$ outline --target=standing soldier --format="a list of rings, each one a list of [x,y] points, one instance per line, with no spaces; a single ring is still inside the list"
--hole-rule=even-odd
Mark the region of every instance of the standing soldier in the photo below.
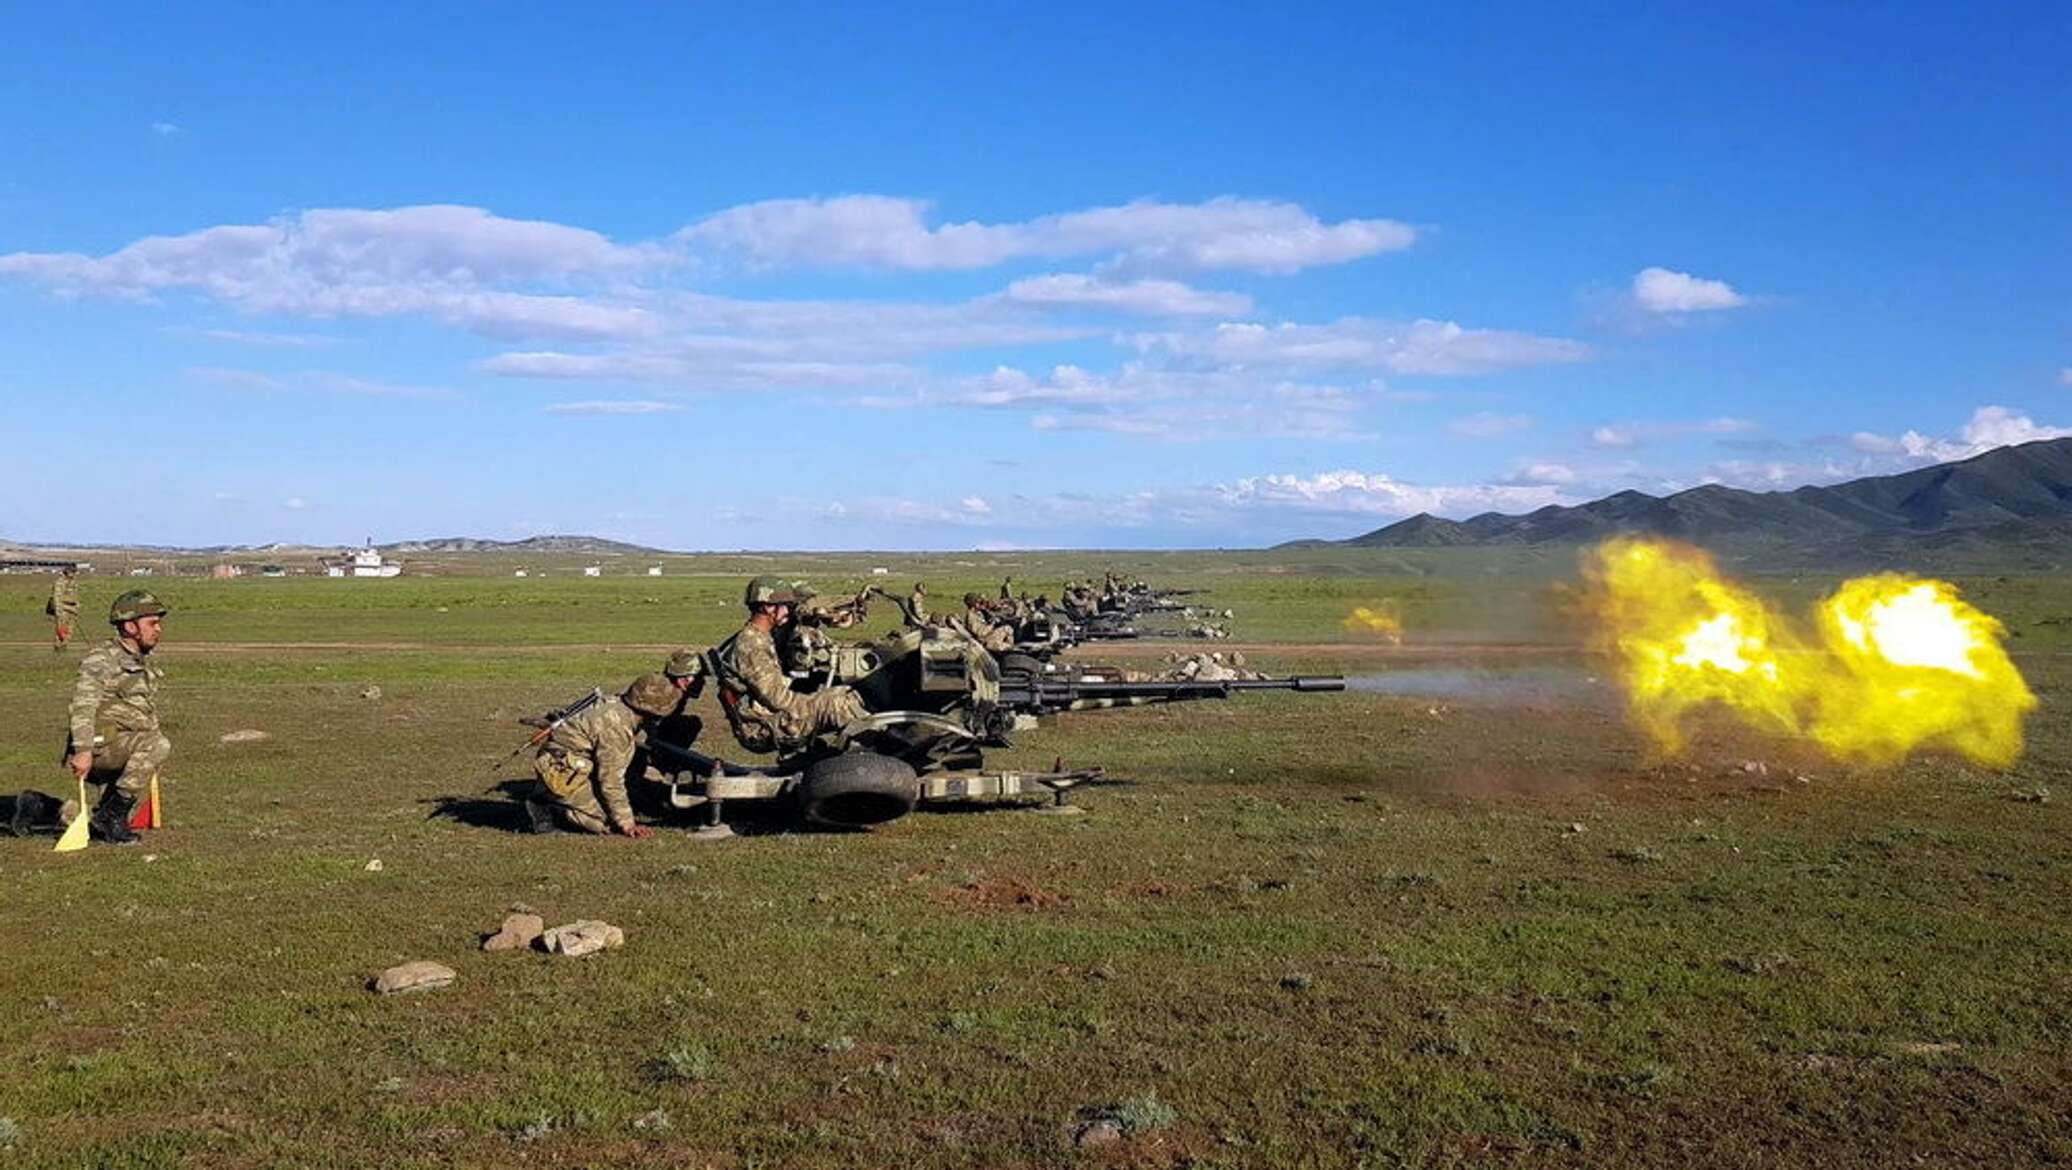
[[[627,790],[626,776],[635,751],[637,735],[647,723],[668,716],[682,697],[676,686],[659,673],[638,677],[616,701],[595,704],[556,725],[534,760],[540,789],[525,803],[535,831],[551,831],[556,822],[572,830],[592,834],[614,833],[632,838],[649,838],[654,830],[637,823]]]
[[[913,623],[917,626],[924,626],[928,624],[930,615],[926,607],[926,592],[923,582],[916,582],[907,600],[907,609]]]
[[[149,657],[161,640],[163,620],[169,610],[148,591],[132,590],[117,597],[108,617],[116,635],[87,654],[80,666],[70,707],[66,763],[77,778],[99,789],[99,798],[90,814],[89,828],[96,839],[115,844],[134,844],[138,838],[128,825],[132,809],[170,755],[173,746],[161,730],[156,698],[163,672]]]
[[[69,565],[60,571],[53,583],[50,596],[46,604],[46,612],[53,620],[54,628],[53,652],[62,651],[69,643],[72,631],[77,623],[80,605],[75,567]]]
[[[861,698],[851,686],[833,686],[809,693],[793,690],[778,653],[777,636],[793,618],[793,608],[801,600],[796,583],[760,575],[749,582],[743,597],[749,616],[742,629],[717,647],[714,654],[721,705],[741,746],[759,752],[777,751],[826,731],[835,730],[869,713]]]

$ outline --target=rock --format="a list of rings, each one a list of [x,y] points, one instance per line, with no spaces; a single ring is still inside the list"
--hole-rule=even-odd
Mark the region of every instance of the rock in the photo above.
[[[1586,832],[1586,825],[1580,822],[1573,822],[1568,826],[1566,831],[1571,834],[1582,834]]]
[[[368,861],[364,867],[364,872],[382,872],[384,868],[383,862],[379,858],[375,858]]]
[[[638,1130],[649,1130],[659,1132],[667,1131],[673,1127],[669,1114],[664,1109],[658,1108],[633,1120],[633,1127]]]
[[[372,990],[382,995],[430,990],[450,985],[457,976],[454,970],[439,963],[428,961],[413,961],[384,970],[373,982]]]
[[[623,929],[598,920],[581,920],[547,930],[533,944],[548,953],[570,956],[583,956],[622,946],[625,942]]]
[[[1114,1145],[1122,1140],[1123,1134],[1121,1127],[1114,1120],[1100,1119],[1082,1125],[1077,1131],[1074,1141],[1075,1147],[1083,1149],[1104,1147]]]
[[[506,915],[498,931],[482,940],[481,949],[490,952],[498,952],[531,947],[545,931],[545,922],[539,915],[527,912],[514,912]]]
[[[269,733],[255,729],[241,729],[229,732],[219,737],[219,742],[227,744],[258,742],[270,739]]]
[[[379,700],[382,696],[382,689],[377,685],[371,685],[360,691],[360,697],[365,700]]]

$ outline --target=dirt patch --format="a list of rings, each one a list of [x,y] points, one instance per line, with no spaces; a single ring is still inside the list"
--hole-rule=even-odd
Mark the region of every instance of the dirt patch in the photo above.
[[[950,903],[971,909],[1043,911],[1060,908],[1070,901],[1070,896],[1044,890],[1025,879],[1013,877],[981,879],[946,891],[943,896]]]

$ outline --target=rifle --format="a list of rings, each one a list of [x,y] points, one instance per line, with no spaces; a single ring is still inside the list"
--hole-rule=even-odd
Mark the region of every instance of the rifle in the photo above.
[[[554,730],[571,718],[603,700],[602,689],[593,687],[591,692],[566,706],[550,710],[543,715],[522,718],[518,722],[538,729],[529,739],[493,765],[492,772],[497,772],[528,750],[535,750],[545,744]]]

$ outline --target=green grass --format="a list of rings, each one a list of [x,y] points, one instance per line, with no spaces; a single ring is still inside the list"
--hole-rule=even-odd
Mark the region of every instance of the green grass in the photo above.
[[[739,575],[660,578],[169,581],[170,827],[137,849],[52,856],[48,842],[1,839],[0,1162],[25,1166],[703,1165],[1746,1166],[2036,1165],[2072,1159],[2072,950],[2071,722],[2063,579],[1966,580],[1967,594],[2010,623],[2022,667],[2043,699],[2025,760],[2003,775],[1931,755],[1884,772],[1854,772],[1708,726],[1688,763],[1658,765],[1608,711],[1349,693],[1072,715],[1023,738],[1001,764],[1099,763],[1132,783],[1087,792],[1087,817],[927,812],[868,835],[751,834],[722,845],[523,836],[434,814],[442,797],[493,805],[494,762],[523,738],[514,716],[658,663],[649,647],[710,640],[730,627]],[[1430,659],[1500,670],[1507,659],[1455,643],[1534,640],[1534,666],[1566,663],[1557,565],[1339,554],[1117,556],[1154,580],[1210,586],[1245,639],[1305,646],[1260,655],[1272,669],[1387,669],[1389,659],[1322,652],[1350,605],[1396,597]],[[50,789],[74,656],[0,645],[0,791]],[[587,961],[479,953],[473,944],[519,902],[557,922],[599,916],[627,928],[627,947]],[[383,1000],[364,988],[382,967],[423,957],[459,970],[451,989]],[[0,643],[41,641],[40,583],[0,578]],[[884,558],[803,558],[783,570],[854,582]],[[931,560],[939,594],[982,585],[1001,565]],[[1118,1120],[1122,1143],[1075,1152],[1075,1130],[1097,1116]],[[225,642],[341,642],[361,649],[234,651]],[[1759,584],[1787,600],[1815,596],[1827,583],[1776,577]],[[1016,561],[1015,576],[1063,575],[1060,556]],[[90,578],[90,608],[130,582]],[[261,744],[218,743],[242,727],[270,733]]]

